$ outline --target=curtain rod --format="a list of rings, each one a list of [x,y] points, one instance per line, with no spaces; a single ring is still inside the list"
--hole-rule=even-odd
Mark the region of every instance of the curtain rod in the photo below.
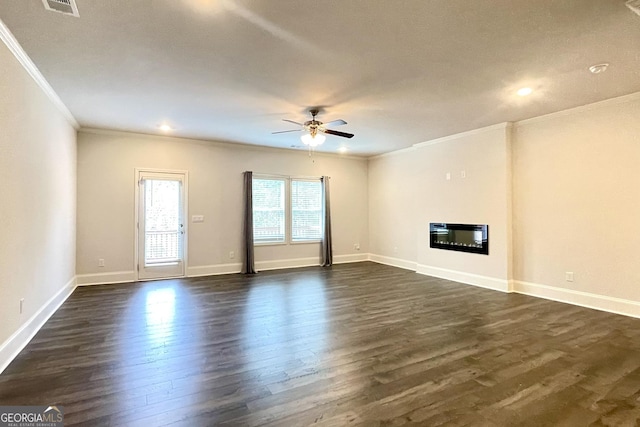
[[[291,175],[275,174],[271,173],[263,173],[253,172],[254,175],[259,176],[272,177],[287,178],[292,179],[290,178],[305,179],[320,179],[324,176],[313,176]],[[330,175],[327,178],[331,179]]]

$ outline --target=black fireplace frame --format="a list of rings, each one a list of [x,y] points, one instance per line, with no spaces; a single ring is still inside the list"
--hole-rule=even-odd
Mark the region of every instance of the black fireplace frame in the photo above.
[[[443,223],[430,223],[430,247],[440,249],[481,254],[485,255],[489,255],[489,232],[487,224],[465,224]],[[463,231],[467,232],[472,231],[482,233],[482,239],[479,243],[473,244],[462,243],[455,241],[455,231]],[[447,239],[442,238],[446,233]]]

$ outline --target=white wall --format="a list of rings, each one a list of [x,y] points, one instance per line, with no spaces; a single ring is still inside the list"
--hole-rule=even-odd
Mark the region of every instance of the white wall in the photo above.
[[[491,127],[417,145],[413,148],[372,158],[369,164],[371,258],[420,272],[476,285],[517,292],[640,317],[640,121],[640,93],[517,123],[511,128]],[[429,249],[427,224],[434,221],[490,224],[490,256]],[[573,273],[574,281],[566,281],[566,272]],[[451,173],[451,180],[444,179],[447,172]],[[464,169],[467,178],[459,176]]]
[[[421,165],[420,157],[414,149],[407,149],[370,159],[369,164],[369,229],[370,251],[373,255],[375,260],[415,270],[418,259],[417,255],[418,243],[418,213],[419,198],[426,183],[419,176]]]
[[[80,284],[134,279],[134,212],[135,168],[151,168],[189,171],[188,215],[205,215],[205,223],[188,223],[188,275],[195,275],[239,271],[241,259],[229,259],[229,252],[241,253],[242,172],[248,170],[258,173],[310,176],[330,175],[331,179],[331,199],[335,262],[354,259],[368,252],[367,160],[315,153],[311,159],[306,151],[282,150],[116,132],[80,131],[78,139],[78,208],[77,269]],[[320,245],[315,243],[278,246],[256,247],[256,264],[259,269],[319,263]],[[105,268],[98,267],[98,258],[105,259]],[[360,244],[360,251],[353,250],[355,242]]]
[[[0,372],[37,329],[38,323],[44,320],[73,289],[75,272],[76,162],[76,133],[74,129],[4,44],[0,43],[0,267]],[[20,301],[24,298],[23,314],[19,313]]]
[[[541,285],[640,302],[640,120],[640,94],[620,98],[520,123],[515,128],[514,158],[515,268],[516,279],[530,285]],[[565,281],[565,272],[574,272],[574,282]]]
[[[510,128],[505,125],[483,129],[417,145],[413,148],[371,159],[369,164],[370,222],[371,251],[375,259],[410,268],[414,267],[419,272],[503,290],[507,290],[510,277],[511,222],[511,177]],[[489,256],[429,248],[429,222],[489,224],[490,246]],[[445,179],[449,172],[451,180]]]

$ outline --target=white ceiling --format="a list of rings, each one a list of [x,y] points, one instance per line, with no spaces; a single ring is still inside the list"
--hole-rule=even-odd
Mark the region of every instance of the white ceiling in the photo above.
[[[351,140],[330,136],[320,150],[329,152],[345,145],[351,154],[368,156],[407,147],[420,142],[507,121],[516,121],[640,91],[640,17],[626,7],[624,0],[315,0],[179,0],[167,1],[77,0],[80,17],[76,18],[45,10],[41,0],[4,0],[0,2],[0,19],[4,22],[82,127],[110,129],[161,134],[157,126],[165,121],[175,128],[171,133],[177,136],[287,148],[300,145],[300,133],[270,134],[276,131],[296,128],[280,119],[307,120],[308,107],[323,106],[322,122],[342,118],[349,123],[335,130],[356,133]],[[588,72],[589,65],[610,62],[608,72],[597,75]],[[536,90],[528,97],[517,97],[515,90],[526,85]]]

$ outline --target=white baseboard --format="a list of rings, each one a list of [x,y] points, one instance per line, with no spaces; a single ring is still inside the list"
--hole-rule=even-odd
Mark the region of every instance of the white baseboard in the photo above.
[[[273,270],[280,269],[293,268],[313,266],[320,266],[320,261],[319,257],[310,257],[308,258],[286,259],[282,260],[260,261],[255,261],[255,267],[257,271]]]
[[[233,263],[231,264],[223,264],[202,266],[188,267],[187,270],[187,277],[196,277],[216,275],[229,274],[237,273],[241,272],[242,264],[240,263]]]
[[[13,360],[26,346],[47,321],[58,309],[74,291],[76,287],[76,277],[74,277],[52,297],[30,318],[13,334],[3,343],[0,346],[0,373],[2,373]]]
[[[510,282],[506,279],[501,279],[464,272],[419,264],[416,270],[417,273],[454,281],[498,291],[505,292],[510,292]]]
[[[416,271],[417,266],[416,262],[409,261],[397,258],[373,254],[369,254],[369,260],[378,263],[405,269],[409,270]]]
[[[89,274],[77,275],[77,285],[79,286],[98,285],[105,284],[128,283],[137,281],[136,272],[134,271],[120,271],[118,272],[113,272],[93,274]]]
[[[83,286],[107,284],[126,283],[137,281],[135,270],[105,273],[77,275],[77,280],[78,286]],[[199,266],[191,266],[186,269],[186,277],[196,277],[239,273],[242,267],[242,263],[231,263],[227,264],[222,264]],[[256,261],[255,266],[258,271],[314,266],[320,265],[319,257],[278,260],[266,261]],[[368,254],[355,254],[334,256],[334,264],[344,263],[359,262],[368,260]]]
[[[304,258],[264,261],[256,261],[255,265],[257,271],[261,271],[292,268],[314,266],[320,265],[320,259],[317,257]],[[241,273],[242,263],[234,263],[232,264],[222,264],[205,266],[189,267],[187,270],[187,277],[194,277],[215,275]],[[333,257],[334,264],[350,263],[368,261],[368,254],[361,254],[339,255]]]
[[[365,253],[359,254],[337,255],[333,256],[333,264],[338,264],[351,263],[369,261],[369,254]]]
[[[562,288],[521,281],[514,281],[513,292],[546,299],[613,313],[633,317],[640,318],[640,302],[590,293]]]

